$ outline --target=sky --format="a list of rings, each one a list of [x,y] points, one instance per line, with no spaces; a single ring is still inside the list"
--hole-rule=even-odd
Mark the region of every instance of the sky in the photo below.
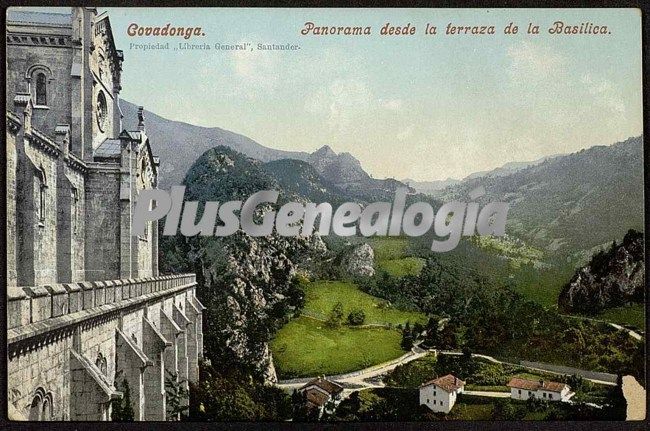
[[[124,53],[121,97],[164,117],[201,126],[224,128],[250,137],[266,147],[311,152],[327,144],[336,152],[350,152],[375,178],[388,177],[427,180],[463,177],[471,173],[497,167],[511,161],[529,161],[553,154],[573,152],[596,145],[608,145],[642,133],[642,94],[641,17],[636,9],[236,9],[107,8],[116,44]],[[289,43],[301,46],[297,51],[135,50],[130,45],[156,42],[189,43]],[[127,36],[127,28],[132,22],[142,26],[200,26],[205,36],[189,39]],[[372,26],[372,36],[303,36],[299,33],[307,21],[320,25]],[[550,35],[547,30],[557,20],[573,26],[585,22],[608,26],[610,35]],[[495,35],[444,35],[447,24],[460,25],[495,25]],[[416,26],[415,36],[380,36],[379,31],[385,23]],[[520,28],[517,35],[504,35],[503,30],[511,21]],[[529,21],[539,25],[540,35],[526,33]],[[437,36],[423,34],[427,23],[437,26]]]

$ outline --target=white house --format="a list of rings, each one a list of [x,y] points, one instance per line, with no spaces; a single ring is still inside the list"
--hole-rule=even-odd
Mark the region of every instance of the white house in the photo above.
[[[420,405],[425,405],[435,412],[449,413],[456,401],[457,395],[463,392],[465,382],[450,374],[446,375],[422,384],[419,391]]]
[[[537,381],[518,378],[512,378],[507,385],[510,389],[511,399],[526,400],[533,397],[539,399],[551,401],[566,401],[574,394],[570,392],[570,387],[564,383],[541,380]]]

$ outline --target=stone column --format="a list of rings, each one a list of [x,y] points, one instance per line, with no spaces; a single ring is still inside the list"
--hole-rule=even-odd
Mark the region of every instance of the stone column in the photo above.
[[[35,282],[35,270],[34,266],[35,254],[34,246],[35,240],[35,218],[33,176],[33,169],[25,151],[25,139],[31,132],[31,117],[33,108],[30,93],[17,93],[14,100],[15,113],[22,123],[23,127],[19,130],[16,136],[16,196],[21,196],[16,202],[16,275],[16,285],[21,286],[33,286]]]
[[[7,226],[6,230],[7,246],[7,286],[17,286],[17,229],[16,204],[18,196],[17,193],[17,165],[18,161],[17,152],[17,139],[24,139],[21,132],[22,126],[21,119],[17,116],[8,112],[6,122],[6,195],[7,199],[6,216]]]
[[[185,297],[185,301],[186,315],[189,319],[191,323],[187,327],[187,341],[188,363],[188,380],[193,383],[197,383],[199,375],[198,363],[199,355],[199,342],[198,329],[202,318],[202,314],[191,300]]]
[[[73,281],[74,261],[74,252],[72,222],[73,214],[73,204],[71,195],[72,185],[66,175],[66,168],[68,156],[70,126],[62,124],[56,126],[55,131],[56,142],[59,147],[61,154],[57,161],[57,188],[56,192],[57,198],[57,267],[58,283],[68,283]]]
[[[187,329],[192,323],[178,306],[174,303],[173,308],[173,318],[174,320],[180,328],[184,329],[183,333],[177,337],[177,347],[178,369],[179,381],[183,382],[186,390],[189,390],[188,360],[187,337]]]
[[[134,157],[133,144],[129,136],[121,136],[121,156],[120,179],[120,250],[120,278],[136,278],[138,273],[133,271],[133,239],[131,235],[132,205],[133,198],[132,181],[132,177],[133,165],[135,164]],[[134,237],[137,245],[138,238]]]
[[[165,378],[174,380],[178,384],[185,388],[187,380],[181,381],[179,377],[179,346],[184,338],[185,331],[178,326],[171,316],[169,316],[162,307],[160,310],[161,332],[166,339],[172,342],[172,346],[166,349],[164,354],[165,372]],[[181,404],[188,405],[189,399],[186,398],[181,400]],[[168,394],[166,399],[169,399],[169,388],[166,388]],[[178,416],[176,420],[180,419]]]
[[[143,316],[143,350],[147,357],[153,361],[153,365],[145,369],[144,376],[145,400],[145,420],[150,421],[161,421],[166,420],[165,371],[164,354],[165,349],[173,345],[162,334],[158,328],[147,318]]]

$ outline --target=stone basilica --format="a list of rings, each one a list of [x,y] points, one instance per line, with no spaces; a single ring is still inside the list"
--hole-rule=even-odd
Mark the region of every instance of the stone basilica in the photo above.
[[[9,10],[7,16],[7,41],[6,124],[8,399],[11,420],[111,420],[114,403],[130,402],[134,420],[174,420],[182,413],[168,410],[167,392],[198,380],[198,362],[202,354],[202,306],[195,296],[195,274],[160,275],[158,269],[158,229],[156,223],[150,223],[142,236],[131,236],[132,212],[140,190],[156,187],[159,162],[148,139],[142,107],[138,115],[138,130],[122,130],[119,100],[123,54],[114,44],[109,17],[92,8],[74,7],[69,15]]]

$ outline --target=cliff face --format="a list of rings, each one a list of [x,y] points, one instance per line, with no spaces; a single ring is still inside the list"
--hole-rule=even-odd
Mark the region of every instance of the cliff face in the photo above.
[[[278,236],[253,238],[240,232],[232,237],[221,239],[210,239],[211,244],[204,244],[201,263],[204,280],[201,293],[208,302],[209,313],[217,319],[216,325],[212,325],[206,337],[210,346],[222,356],[250,366],[260,373],[266,381],[277,381],[267,342],[289,313],[302,305],[302,292],[292,280],[297,268],[303,269],[327,250],[319,237],[286,239]]]
[[[303,306],[303,292],[293,277],[298,269],[307,275],[316,271],[327,249],[321,238],[315,235],[307,238],[282,237],[276,234],[263,237],[252,237],[240,231],[227,237],[203,236],[187,238],[182,236],[162,238],[160,250],[163,254],[162,263],[164,272],[180,272],[190,270],[196,272],[199,284],[197,295],[207,308],[204,331],[205,356],[225,370],[230,363],[246,367],[268,381],[274,381],[276,377],[267,343],[278,328],[283,325],[294,310]],[[243,199],[260,190],[279,190],[284,197],[285,191],[273,172],[263,170],[263,164],[225,147],[218,147],[205,152],[189,170],[185,180],[187,200],[224,202]],[[257,215],[271,207],[267,204]]]
[[[620,306],[632,302],[644,302],[644,273],[645,269],[644,260],[644,242],[643,233],[630,230],[625,236],[621,244],[615,244],[607,251],[602,251],[593,256],[589,264],[579,269],[568,284],[563,288],[558,300],[560,308],[566,311],[574,311],[586,313],[596,313],[605,308]]]

